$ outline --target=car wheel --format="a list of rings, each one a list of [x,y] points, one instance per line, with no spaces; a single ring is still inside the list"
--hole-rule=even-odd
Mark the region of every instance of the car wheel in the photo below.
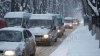
[[[34,52],[29,56],[35,56],[35,52]]]
[[[65,28],[64,31],[65,33]]]
[[[34,47],[33,50],[32,54],[29,55],[31,56],[35,56],[36,49],[35,45],[32,46]]]
[[[62,33],[62,37],[64,34],[65,33]]]
[[[22,56],[26,56],[24,51],[23,50]]]

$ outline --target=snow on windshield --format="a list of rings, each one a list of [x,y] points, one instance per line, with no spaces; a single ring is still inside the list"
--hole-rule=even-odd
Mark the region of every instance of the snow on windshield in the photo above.
[[[43,26],[47,28],[50,28],[52,24],[52,21],[50,20],[30,20],[29,26],[32,27],[39,27]]]
[[[20,18],[5,18],[6,22],[7,22],[8,26],[21,26],[21,23],[22,19]]]
[[[13,42],[17,42],[21,41],[22,37],[22,36],[21,32],[17,31],[0,31],[0,41],[4,41]]]

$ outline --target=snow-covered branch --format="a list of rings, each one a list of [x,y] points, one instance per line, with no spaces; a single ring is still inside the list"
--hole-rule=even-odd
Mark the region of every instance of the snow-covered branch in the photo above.
[[[94,7],[89,0],[87,0],[88,2],[88,3],[96,14],[99,15],[97,8],[98,7]]]

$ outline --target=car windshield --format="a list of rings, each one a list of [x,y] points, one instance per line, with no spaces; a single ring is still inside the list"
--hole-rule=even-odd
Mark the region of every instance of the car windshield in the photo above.
[[[22,18],[5,18],[6,22],[7,22],[8,26],[12,27],[15,26],[21,26]]]
[[[58,19],[58,25],[61,26],[62,24],[62,20],[60,19]]]
[[[72,23],[72,20],[64,20],[65,23]]]
[[[0,41],[1,41],[14,42],[20,42],[22,39],[22,33],[18,31],[0,31]]]
[[[73,21],[73,23],[77,23],[77,21]]]
[[[52,22],[52,20],[30,20],[30,24],[29,22],[30,27],[40,27],[51,28]]]

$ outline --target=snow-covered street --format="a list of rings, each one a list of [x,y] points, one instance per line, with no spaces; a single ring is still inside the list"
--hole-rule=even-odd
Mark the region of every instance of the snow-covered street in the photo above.
[[[69,35],[62,43],[50,56],[100,56],[100,49],[98,48],[99,44],[99,41],[97,40],[95,40],[95,36],[91,36],[91,32],[88,31],[88,26],[83,26],[83,24],[81,24],[78,28]]]
[[[0,56],[100,56],[100,0],[0,0]],[[18,44],[15,44],[16,43]]]

